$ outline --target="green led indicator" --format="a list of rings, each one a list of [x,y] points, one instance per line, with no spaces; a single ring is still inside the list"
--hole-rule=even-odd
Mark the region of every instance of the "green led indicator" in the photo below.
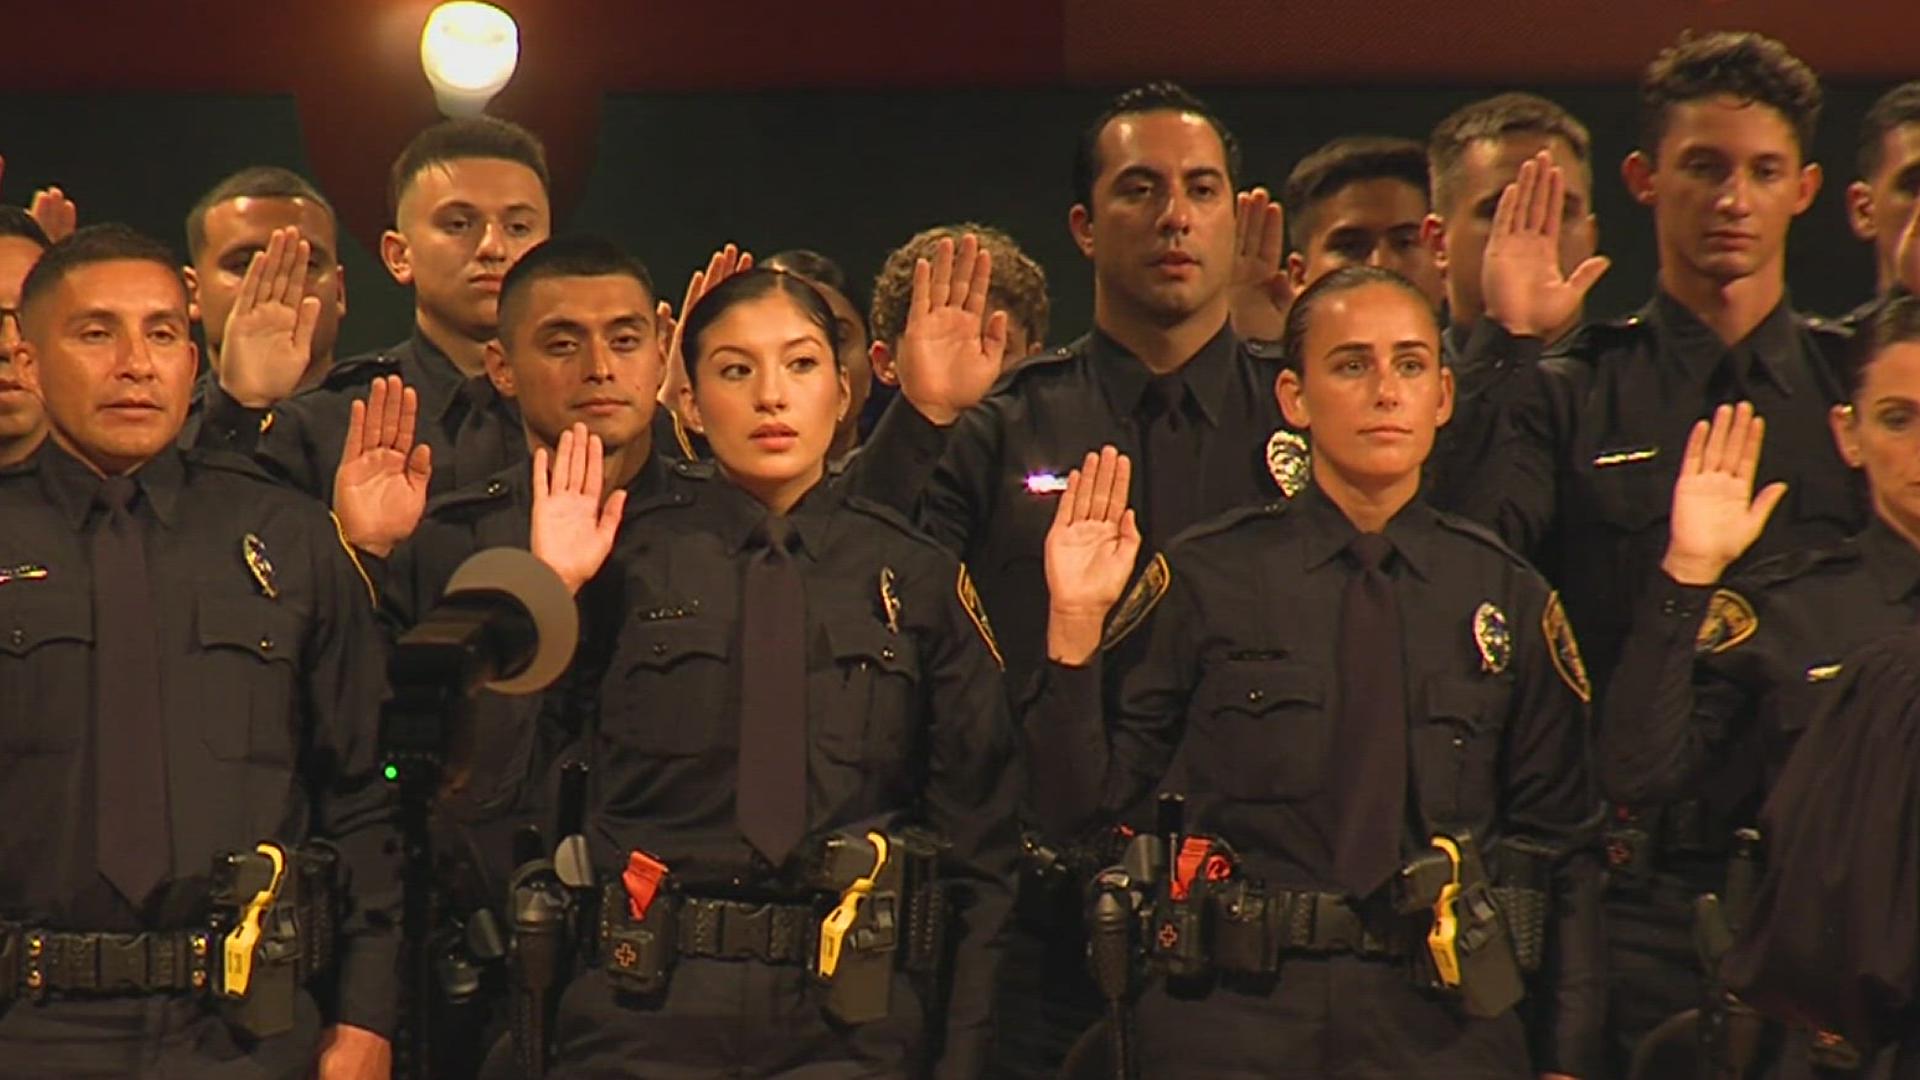
[[[383,770],[385,778],[389,782],[398,780],[399,775],[399,770],[397,766],[393,764],[387,764]]]

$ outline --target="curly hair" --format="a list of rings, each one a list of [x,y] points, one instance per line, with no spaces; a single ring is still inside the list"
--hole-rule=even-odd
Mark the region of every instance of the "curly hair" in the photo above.
[[[1687,31],[1651,61],[1640,84],[1640,138],[1642,151],[1654,156],[1667,128],[1671,107],[1725,94],[1746,103],[1759,103],[1774,109],[1792,128],[1803,155],[1811,145],[1824,99],[1817,75],[1777,40],[1749,31],[1725,31],[1700,34]]]
[[[1022,250],[1009,234],[994,227],[970,221],[923,230],[889,255],[874,282],[869,319],[874,340],[894,344],[904,330],[917,259],[932,257],[938,242],[945,237],[957,240],[971,232],[992,258],[992,277],[989,289],[989,306],[1006,310],[1011,320],[1025,329],[1030,343],[1037,348],[1045,339],[1049,328],[1050,308],[1045,270]]]

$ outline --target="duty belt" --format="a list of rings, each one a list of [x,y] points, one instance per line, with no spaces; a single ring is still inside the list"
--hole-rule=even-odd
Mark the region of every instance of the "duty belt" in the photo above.
[[[1288,954],[1318,956],[1348,954],[1370,959],[1397,959],[1411,955],[1410,932],[1401,925],[1406,921],[1388,914],[1362,913],[1345,895],[1317,892],[1226,888],[1209,893],[1216,962],[1229,969],[1268,970],[1274,961]]]
[[[204,992],[218,973],[213,934],[208,930],[125,933],[90,933],[34,929],[0,923],[0,998],[56,992],[107,995],[131,995]]]
[[[812,962],[816,952],[822,908],[815,902],[757,902],[683,895],[662,895],[654,903],[672,906],[674,934],[671,949],[673,957],[756,961],[769,964],[802,966]],[[613,967],[629,967],[634,962],[620,953],[620,942],[603,935],[598,948],[600,962]],[[627,895],[621,883],[616,880],[603,887],[602,912],[611,914],[626,910]]]

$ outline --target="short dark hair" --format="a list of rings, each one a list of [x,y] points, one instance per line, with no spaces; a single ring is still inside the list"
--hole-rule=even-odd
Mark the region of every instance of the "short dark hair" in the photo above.
[[[1306,287],[1295,299],[1288,316],[1282,340],[1284,367],[1303,377],[1306,364],[1305,341],[1318,306],[1329,296],[1376,284],[1391,285],[1418,301],[1421,308],[1433,317],[1436,335],[1439,331],[1439,320],[1431,299],[1408,279],[1397,272],[1381,267],[1355,265],[1342,267],[1322,276]]]
[[[1884,136],[1900,127],[1920,124],[1920,80],[1896,86],[1877,99],[1866,113],[1861,125],[1857,153],[1859,176],[1864,179],[1871,178],[1885,163]]]
[[[544,146],[534,134],[517,124],[496,117],[483,116],[446,120],[424,129],[410,141],[393,163],[389,177],[388,196],[388,213],[396,219],[402,197],[421,172],[430,167],[464,159],[489,159],[509,161],[525,166],[537,176],[544,192],[550,194],[550,177]]]
[[[770,256],[760,264],[772,269],[789,272],[816,284],[839,292],[865,321],[864,298],[854,286],[843,269],[836,261],[821,253],[810,249],[788,249]]]
[[[989,287],[989,308],[1005,309],[1011,319],[1022,326],[1034,348],[1044,344],[1050,321],[1050,301],[1045,270],[1022,250],[1010,235],[995,227],[973,222],[964,222],[922,230],[889,255],[875,281],[870,320],[874,339],[894,345],[904,331],[917,260],[932,258],[939,240],[949,237],[956,242],[971,232],[992,258],[992,275]]]
[[[700,298],[683,317],[682,342],[688,384],[696,384],[698,363],[703,336],[719,318],[735,305],[776,294],[784,295],[798,306],[807,319],[821,330],[827,341],[834,365],[838,370],[840,342],[838,324],[827,301],[810,282],[796,274],[757,265],[747,271],[730,276]]]
[[[1451,113],[1432,130],[1427,147],[1428,172],[1434,206],[1449,206],[1456,172],[1467,149],[1476,142],[1496,140],[1515,134],[1563,138],[1582,167],[1591,171],[1591,137],[1587,127],[1563,107],[1540,95],[1522,92],[1509,92],[1472,102]]]
[[[1155,81],[1120,92],[1084,130],[1077,144],[1072,173],[1073,200],[1092,212],[1094,184],[1103,166],[1099,159],[1098,140],[1110,122],[1121,116],[1167,111],[1193,114],[1206,121],[1222,141],[1229,185],[1234,187],[1241,172],[1241,153],[1238,141],[1223,120],[1203,101],[1176,83],[1169,81]]]
[[[0,206],[0,237],[10,236],[23,238],[32,241],[44,251],[51,246],[51,242],[41,226],[26,209],[10,206]]]
[[[1304,249],[1311,234],[1311,210],[1353,183],[1377,179],[1395,179],[1414,187],[1425,200],[1429,195],[1426,149],[1412,139],[1385,136],[1359,135],[1336,138],[1304,157],[1291,172],[1282,191],[1290,242],[1297,249]]]
[[[498,305],[501,340],[507,340],[509,327],[517,320],[526,292],[536,281],[564,277],[627,276],[644,286],[650,305],[657,297],[653,279],[644,263],[610,239],[590,234],[569,234],[551,238],[531,248],[509,268],[502,282]]]
[[[189,260],[197,260],[206,245],[205,219],[213,207],[228,201],[241,198],[301,199],[318,205],[337,226],[337,215],[330,201],[307,179],[288,169],[277,166],[252,166],[232,174],[217,183],[198,199],[185,218],[185,231]]]
[[[1777,40],[1749,31],[1720,31],[1701,34],[1684,30],[1674,44],[1661,51],[1648,66],[1640,83],[1640,150],[1655,157],[1673,106],[1726,94],[1746,103],[1758,103],[1774,109],[1791,126],[1803,156],[1811,147],[1824,97],[1817,75]]]
[[[118,261],[146,261],[162,266],[180,287],[184,305],[187,290],[175,253],[165,244],[122,224],[104,223],[83,227],[47,249],[30,270],[22,286],[20,308],[25,313],[41,298],[55,288],[71,271],[93,264]]]
[[[1858,327],[1851,344],[1846,380],[1849,400],[1858,395],[1864,385],[1868,368],[1887,349],[1897,344],[1920,343],[1920,297],[1897,290],[1881,301],[1866,320]]]

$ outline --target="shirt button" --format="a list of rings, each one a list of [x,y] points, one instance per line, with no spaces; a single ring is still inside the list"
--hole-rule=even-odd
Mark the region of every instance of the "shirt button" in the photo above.
[[[9,635],[9,642],[17,647],[24,643],[25,637],[24,629],[17,627],[12,629]]]
[[[269,652],[273,650],[275,646],[274,640],[271,635],[262,635],[259,644],[260,650]]]
[[[666,644],[659,642],[654,642],[651,647],[652,654],[656,656],[661,656],[665,654],[666,650]]]
[[[505,488],[505,483],[500,480],[496,479],[489,482],[485,490],[487,495],[492,496],[497,496],[504,492]]]
[[[894,661],[896,654],[892,646],[884,646],[881,651],[881,658],[886,661]]]
[[[1263,690],[1259,689],[1249,690],[1246,696],[1249,703],[1258,703],[1264,700],[1265,695]]]

